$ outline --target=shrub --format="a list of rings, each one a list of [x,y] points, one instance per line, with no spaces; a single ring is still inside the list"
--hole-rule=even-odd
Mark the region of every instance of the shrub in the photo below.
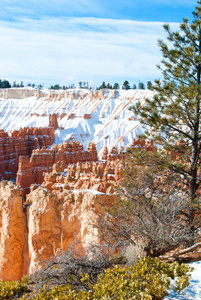
[[[185,264],[180,265],[177,261],[171,264],[162,262],[157,258],[146,257],[146,258],[141,259],[132,267],[126,267],[116,266],[113,268],[109,268],[99,275],[96,284],[90,284],[90,274],[80,274],[80,279],[88,288],[88,290],[82,290],[75,289],[70,285],[58,286],[50,288],[46,287],[38,292],[31,295],[24,295],[22,299],[47,300],[53,299],[66,300],[96,300],[100,299],[105,300],[116,299],[120,300],[127,299],[142,299],[146,300],[150,299],[159,300],[163,299],[167,293],[167,291],[171,284],[171,279],[175,279],[176,284],[175,288],[177,291],[181,291],[189,285],[189,277],[190,279],[189,271],[191,270],[189,266]]]
[[[130,265],[134,265],[132,264],[137,263],[137,261],[145,256],[145,250],[144,252],[145,244],[141,241],[143,240],[140,240],[135,243],[137,244],[131,244],[125,247],[124,251],[124,255],[127,260],[127,264]]]
[[[27,284],[26,282],[12,281],[0,281],[0,300],[7,299],[13,297],[17,298],[18,297],[25,292],[28,291]]]
[[[119,265],[111,269],[106,270],[105,273],[100,275],[97,282],[94,286],[93,291],[94,299],[154,299],[156,300],[163,299],[167,293],[167,289],[170,287],[171,281],[170,279],[176,279],[176,290],[180,291],[189,285],[189,277],[188,272],[190,271],[190,267],[185,264],[181,264],[180,266],[178,262],[170,264],[161,262],[158,258],[153,259],[153,258],[146,257],[138,261],[138,263],[132,267],[126,267],[122,269]]]

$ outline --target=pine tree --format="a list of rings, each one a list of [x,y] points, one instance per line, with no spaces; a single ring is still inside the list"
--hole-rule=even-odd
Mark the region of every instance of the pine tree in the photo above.
[[[11,86],[11,85],[8,80],[5,80],[4,78],[3,82],[0,78],[0,88],[10,88]]]
[[[113,89],[119,89],[120,87],[118,83],[116,83],[113,85]]]
[[[145,86],[143,82],[139,82],[139,89],[145,89]]]
[[[198,189],[201,182],[200,166],[201,162],[201,130],[200,126],[201,118],[201,1],[198,1],[198,5],[193,13],[194,17],[193,22],[189,23],[188,18],[183,19],[183,23],[180,24],[180,31],[172,32],[168,24],[163,26],[167,33],[167,37],[173,47],[169,47],[164,41],[159,40],[159,45],[163,55],[163,59],[158,67],[162,72],[164,79],[155,81],[154,90],[157,92],[152,99],[147,99],[147,105],[140,109],[140,102],[132,109],[139,114],[139,118],[143,124],[148,125],[149,129],[144,133],[147,138],[151,132],[155,142],[163,146],[163,149],[169,153],[179,153],[176,160],[170,160],[168,165],[169,169],[182,175],[186,182],[188,188],[189,202],[189,206],[187,210],[187,218],[189,225],[191,223],[192,239],[188,244],[193,244],[194,235],[193,234],[195,229],[193,223],[195,215],[195,207],[197,200]]]
[[[147,81],[147,89],[151,89],[152,88],[152,84],[151,81]]]
[[[107,88],[105,81],[103,81],[101,85],[98,89],[103,89]]]
[[[128,81],[126,79],[123,84],[122,89],[128,90],[129,88],[130,90],[130,86]]]

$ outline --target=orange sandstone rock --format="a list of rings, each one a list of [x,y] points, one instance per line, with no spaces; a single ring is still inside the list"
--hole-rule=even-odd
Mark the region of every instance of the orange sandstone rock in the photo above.
[[[153,140],[151,140],[147,142],[144,140],[137,139],[133,139],[133,141],[131,145],[131,148],[136,148],[143,149],[147,152],[149,151],[154,153],[157,152],[157,148],[155,145],[154,147]]]
[[[49,147],[53,142],[55,138],[54,129],[53,127],[47,127],[45,128],[22,128],[19,130],[14,130],[10,136],[2,130],[0,130],[0,180],[5,179],[10,180],[15,178],[18,169],[19,157],[27,155],[30,156],[33,150],[34,149],[44,147]]]
[[[20,279],[22,275],[27,274],[28,270],[28,263],[27,236],[26,217],[23,211],[23,207],[22,198],[20,195],[20,190],[18,186],[10,182],[2,181],[0,189],[0,280],[13,280]]]
[[[87,248],[93,243],[99,243],[98,231],[93,225],[97,217],[95,211],[99,211],[101,207],[99,203],[104,202],[112,203],[116,200],[116,195],[106,195],[96,191],[84,190],[76,190],[72,191],[64,190],[62,193],[52,194],[43,187],[41,187],[31,192],[27,197],[27,201],[30,205],[27,212],[28,218],[28,226],[29,230],[28,234],[29,250],[30,262],[29,273],[33,272],[36,268],[36,264],[43,259],[47,259],[63,250],[67,249],[74,240],[76,238],[79,243],[78,246],[80,249]]]
[[[36,270],[38,262],[44,259],[47,259],[63,250],[67,250],[70,244],[77,238],[79,250],[88,249],[92,243],[100,244],[100,240],[98,231],[93,225],[97,217],[96,212],[102,213],[102,207],[99,203],[108,203],[110,206],[116,199],[116,195],[108,195],[92,190],[76,190],[70,191],[66,189],[55,194],[50,193],[46,188],[42,187],[31,186],[31,192],[27,197],[24,209],[19,187],[11,182],[2,181],[0,189],[0,263],[0,280],[11,280],[20,279],[23,275],[31,273]]]
[[[59,168],[59,163],[53,164],[53,172],[44,174],[44,181],[41,186],[48,188],[47,189],[54,194],[59,192],[65,189],[92,189],[97,190],[104,193],[114,193],[117,187],[123,176],[122,171],[122,166],[118,160],[117,161],[99,162],[87,162],[85,163],[79,162],[76,164],[69,164],[63,172],[63,168]]]
[[[54,178],[44,173],[51,173],[53,168],[53,173],[63,172],[65,167],[69,164],[74,163],[89,161],[90,162],[97,161],[98,159],[96,148],[94,144],[90,142],[87,151],[83,149],[83,145],[76,141],[71,141],[69,142],[65,142],[58,145],[53,145],[50,150],[45,148],[33,150],[30,160],[29,158],[24,156],[20,157],[19,162],[17,177],[16,183],[21,186],[22,194],[25,197],[30,190],[30,185],[35,183],[38,184],[42,184],[44,177],[49,178]],[[74,176],[72,168],[69,174],[69,182],[72,176]],[[51,189],[54,183],[47,186]],[[58,163],[53,167],[53,165],[54,163]],[[52,179],[49,181],[52,182]]]

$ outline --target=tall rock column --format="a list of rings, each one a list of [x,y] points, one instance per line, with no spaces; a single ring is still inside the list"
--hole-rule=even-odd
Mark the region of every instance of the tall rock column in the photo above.
[[[29,273],[35,272],[36,268],[36,264],[41,261],[46,260],[51,257],[57,254],[61,249],[61,233],[60,216],[58,212],[56,197],[52,194],[46,189],[40,187],[31,192],[27,197],[28,211],[27,210],[28,224],[29,231],[28,234],[29,254],[30,260]]]
[[[26,217],[23,211],[23,205],[22,198],[20,195],[20,188],[16,185],[11,182],[3,181],[2,180],[0,188],[0,280],[6,280],[4,281],[20,279],[24,274],[27,274],[28,268],[27,245],[27,236]]]
[[[100,244],[100,238],[97,229],[93,225],[97,217],[95,211],[99,212],[102,208],[101,203],[108,203],[108,205],[112,205],[116,199],[116,195],[107,195],[96,191],[86,190],[75,190],[71,191],[67,190],[57,194],[53,194],[41,186],[35,189],[31,189],[31,193],[27,197],[27,201],[28,207],[27,211],[29,232],[28,238],[30,262],[29,273],[34,272],[38,267],[37,263],[41,261],[46,260],[63,250],[67,250],[73,242],[74,246],[82,252],[84,248],[90,255],[89,250],[91,244]]]

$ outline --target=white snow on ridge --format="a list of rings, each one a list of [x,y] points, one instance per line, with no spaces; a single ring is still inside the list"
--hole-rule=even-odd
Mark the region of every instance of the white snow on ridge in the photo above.
[[[71,137],[83,143],[85,150],[89,141],[95,142],[99,155],[105,145],[110,149],[113,145],[119,148],[131,145],[133,139],[143,132],[142,128],[137,118],[133,119],[133,113],[127,109],[138,100],[144,103],[145,98],[153,98],[153,92],[149,90],[118,90],[114,99],[114,91],[104,91],[104,95],[91,98],[91,91],[85,90],[70,90],[66,91],[57,91],[52,94],[48,93],[43,95],[38,99],[34,96],[23,99],[6,99],[0,98],[0,128],[8,132],[25,127],[44,127],[49,125],[49,114],[58,113],[58,123],[60,128],[56,129],[55,136],[55,144],[68,140]],[[92,117],[84,120],[84,114],[88,114]],[[73,96],[74,94],[78,95],[77,99]]]

